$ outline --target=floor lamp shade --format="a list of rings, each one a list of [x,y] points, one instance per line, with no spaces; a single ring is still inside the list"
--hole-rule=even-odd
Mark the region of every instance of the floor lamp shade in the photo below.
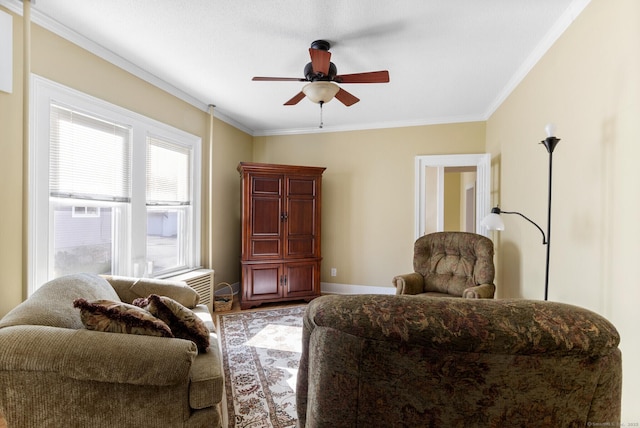
[[[505,227],[504,223],[500,215],[492,212],[483,218],[480,225],[484,227],[488,230],[493,230],[504,231]]]

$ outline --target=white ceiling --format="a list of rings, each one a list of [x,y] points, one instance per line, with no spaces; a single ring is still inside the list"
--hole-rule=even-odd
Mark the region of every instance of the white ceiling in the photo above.
[[[335,99],[324,106],[324,131],[358,129],[485,120],[586,5],[590,0],[255,0],[37,0],[33,6],[32,18],[77,43],[85,37],[84,46],[169,90],[205,110],[209,104],[215,104],[217,116],[254,135],[266,135],[302,132],[319,132],[320,107],[305,99],[295,106],[282,105],[302,89],[304,82],[252,82],[254,76],[303,77],[303,68],[309,60],[308,48],[313,40],[330,40],[332,57],[340,75],[387,69],[390,74],[390,84],[343,84],[345,89],[362,100],[348,108]],[[1,4],[20,3],[16,0],[2,0]]]

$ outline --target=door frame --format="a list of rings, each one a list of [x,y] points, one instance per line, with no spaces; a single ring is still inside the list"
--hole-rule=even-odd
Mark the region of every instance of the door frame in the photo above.
[[[444,171],[446,167],[476,167],[476,208],[475,215],[476,233],[488,236],[488,230],[481,226],[481,220],[490,212],[491,168],[491,156],[488,152],[479,154],[443,155],[421,155],[415,157],[415,239],[425,234],[427,205],[426,190],[426,168],[431,167],[437,169],[436,198],[436,231],[444,231]]]

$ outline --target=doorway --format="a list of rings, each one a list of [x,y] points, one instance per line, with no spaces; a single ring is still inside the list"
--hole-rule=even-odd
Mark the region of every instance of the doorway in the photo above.
[[[470,229],[487,237],[488,231],[480,225],[481,220],[490,211],[490,188],[491,158],[490,154],[467,154],[463,155],[447,155],[417,156],[415,160],[415,199],[416,203],[415,224],[415,239],[427,233],[446,230],[445,225],[445,196],[446,192],[445,179],[447,171],[465,173],[475,171],[475,179],[472,185],[467,178],[461,198],[463,207],[461,215],[465,218],[460,223],[458,230],[466,230]],[[470,212],[470,217],[464,214]]]

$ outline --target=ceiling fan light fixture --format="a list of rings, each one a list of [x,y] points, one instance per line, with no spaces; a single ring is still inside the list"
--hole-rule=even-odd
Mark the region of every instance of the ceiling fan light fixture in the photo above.
[[[326,81],[316,81],[308,84],[303,87],[302,91],[308,99],[315,103],[324,103],[328,102],[333,99],[340,89],[338,85],[332,82]]]

